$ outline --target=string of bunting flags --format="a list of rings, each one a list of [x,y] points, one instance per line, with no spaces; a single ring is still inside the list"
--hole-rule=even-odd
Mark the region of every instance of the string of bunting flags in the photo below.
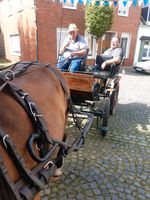
[[[139,7],[144,6],[150,6],[150,0],[60,0],[61,3],[66,4],[70,4],[70,3],[74,5],[74,4],[78,4],[77,3],[86,5],[86,4],[90,5],[91,4],[96,4],[98,6],[113,6],[111,5],[116,6],[122,4],[123,4],[124,7],[128,6],[129,7],[133,4],[134,7],[139,6]],[[52,0],[54,1],[56,0]]]

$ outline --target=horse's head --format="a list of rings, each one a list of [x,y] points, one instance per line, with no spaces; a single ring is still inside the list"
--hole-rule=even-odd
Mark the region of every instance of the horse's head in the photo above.
[[[29,63],[23,63],[12,66],[12,68],[20,69],[18,71],[14,70],[15,79],[10,82],[9,81],[0,93],[0,129],[1,127],[0,136],[1,141],[0,150],[0,173],[1,177],[0,184],[0,199],[6,200],[22,199],[22,198],[30,200],[42,189],[43,189],[48,182],[50,177],[54,175],[57,168],[61,166],[62,156],[62,149],[66,147],[63,142],[65,139],[64,131],[67,118],[69,90],[66,83],[61,74],[58,70],[48,66],[46,67],[41,67],[40,65]],[[27,68],[31,66],[22,76],[18,76],[21,72],[22,66],[23,64],[23,68]],[[0,78],[3,80],[1,84],[5,84],[4,77]]]

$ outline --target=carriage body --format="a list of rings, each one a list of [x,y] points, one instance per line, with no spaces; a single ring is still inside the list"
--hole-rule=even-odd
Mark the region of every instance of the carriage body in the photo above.
[[[121,65],[117,66],[113,63],[110,70],[111,71],[106,71],[96,72],[92,71],[93,67],[88,68],[90,67],[87,66],[84,71],[82,71],[75,73],[67,72],[63,72],[63,74],[67,81],[69,86],[71,95],[73,102],[75,105],[79,105],[81,111],[92,113],[97,119],[97,126],[100,131],[102,136],[105,136],[108,130],[108,125],[109,115],[113,115],[115,111],[117,102],[118,101],[119,87],[119,82],[121,78],[119,75],[119,70]]]

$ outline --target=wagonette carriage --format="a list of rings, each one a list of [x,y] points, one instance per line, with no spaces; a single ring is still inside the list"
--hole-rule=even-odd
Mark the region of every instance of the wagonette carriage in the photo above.
[[[88,112],[94,114],[97,118],[97,126],[100,131],[102,136],[105,136],[108,130],[108,123],[109,115],[113,115],[114,114],[118,98],[119,88],[119,82],[121,77],[119,75],[120,68],[123,67],[124,61],[122,58],[122,62],[118,65],[112,64],[109,71],[94,71],[94,66],[87,66],[86,63],[87,55],[86,55],[81,65],[81,71],[80,71],[76,73],[72,73],[67,71],[63,72],[63,74],[68,82],[70,89],[72,99],[74,104],[79,105],[81,111]]]
[[[68,151],[72,150],[75,151],[84,145],[84,138],[93,121],[93,113],[97,118],[97,122],[103,136],[107,134],[108,119],[109,115],[114,113],[118,97],[120,76],[119,78],[118,74],[120,66],[111,65],[111,71],[93,72],[91,67],[85,65],[85,59],[82,64],[83,70],[77,73],[64,72],[62,73],[57,69],[48,64],[44,65],[39,63],[27,62],[20,62],[10,66],[10,68],[0,72],[0,95],[1,99],[0,104],[0,114],[1,118],[0,125],[0,139],[1,143],[0,148],[0,200],[22,200],[20,199],[30,200],[34,199],[39,200],[39,191],[47,185],[51,176],[55,175],[56,170],[62,166],[62,157],[67,155]],[[79,130],[80,134],[69,143],[66,139],[69,135],[65,135],[64,130],[69,110],[71,112],[74,123]],[[77,115],[81,115],[80,118],[86,119],[86,123],[82,124]],[[80,110],[73,107],[72,100],[75,104],[80,105]],[[70,89],[70,93],[66,82],[63,77],[67,79]],[[38,82],[40,78],[42,81]],[[70,97],[71,92],[72,101]]]

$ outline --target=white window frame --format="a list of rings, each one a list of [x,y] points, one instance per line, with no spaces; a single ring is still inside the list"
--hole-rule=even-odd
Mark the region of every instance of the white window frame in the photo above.
[[[7,4],[8,16],[11,16],[12,14],[12,0],[7,0]]]
[[[62,0],[62,6],[63,8],[76,10],[77,8],[77,0],[74,0],[72,4],[72,1],[70,0]],[[65,1],[65,2],[64,3],[64,1]]]
[[[93,36],[89,34],[85,31],[85,35],[84,37],[88,44],[89,51],[88,55],[88,59],[95,59],[96,53],[96,38]],[[58,58],[59,51],[61,47],[63,44],[64,40],[68,35],[68,28],[57,28],[57,56]]]
[[[118,14],[119,16],[123,16],[128,17],[129,13],[129,5],[128,1],[126,5],[125,4],[125,7],[123,1],[119,1],[118,4]]]
[[[61,47],[63,44],[64,40],[68,35],[68,28],[57,28],[56,34],[57,32],[57,38],[56,36],[57,40],[57,56],[58,58],[59,51]]]
[[[96,55],[96,37],[91,35],[89,33],[88,34],[86,30],[85,33],[85,39],[88,45],[89,51],[88,55],[88,59],[95,59]]]
[[[10,35],[10,43],[11,55],[17,56],[21,56],[20,40],[19,34],[14,34]]]
[[[127,58],[129,58],[130,49],[131,41],[131,33],[122,33],[121,36],[121,40],[123,38],[127,38],[127,42],[126,51],[124,56]]]

